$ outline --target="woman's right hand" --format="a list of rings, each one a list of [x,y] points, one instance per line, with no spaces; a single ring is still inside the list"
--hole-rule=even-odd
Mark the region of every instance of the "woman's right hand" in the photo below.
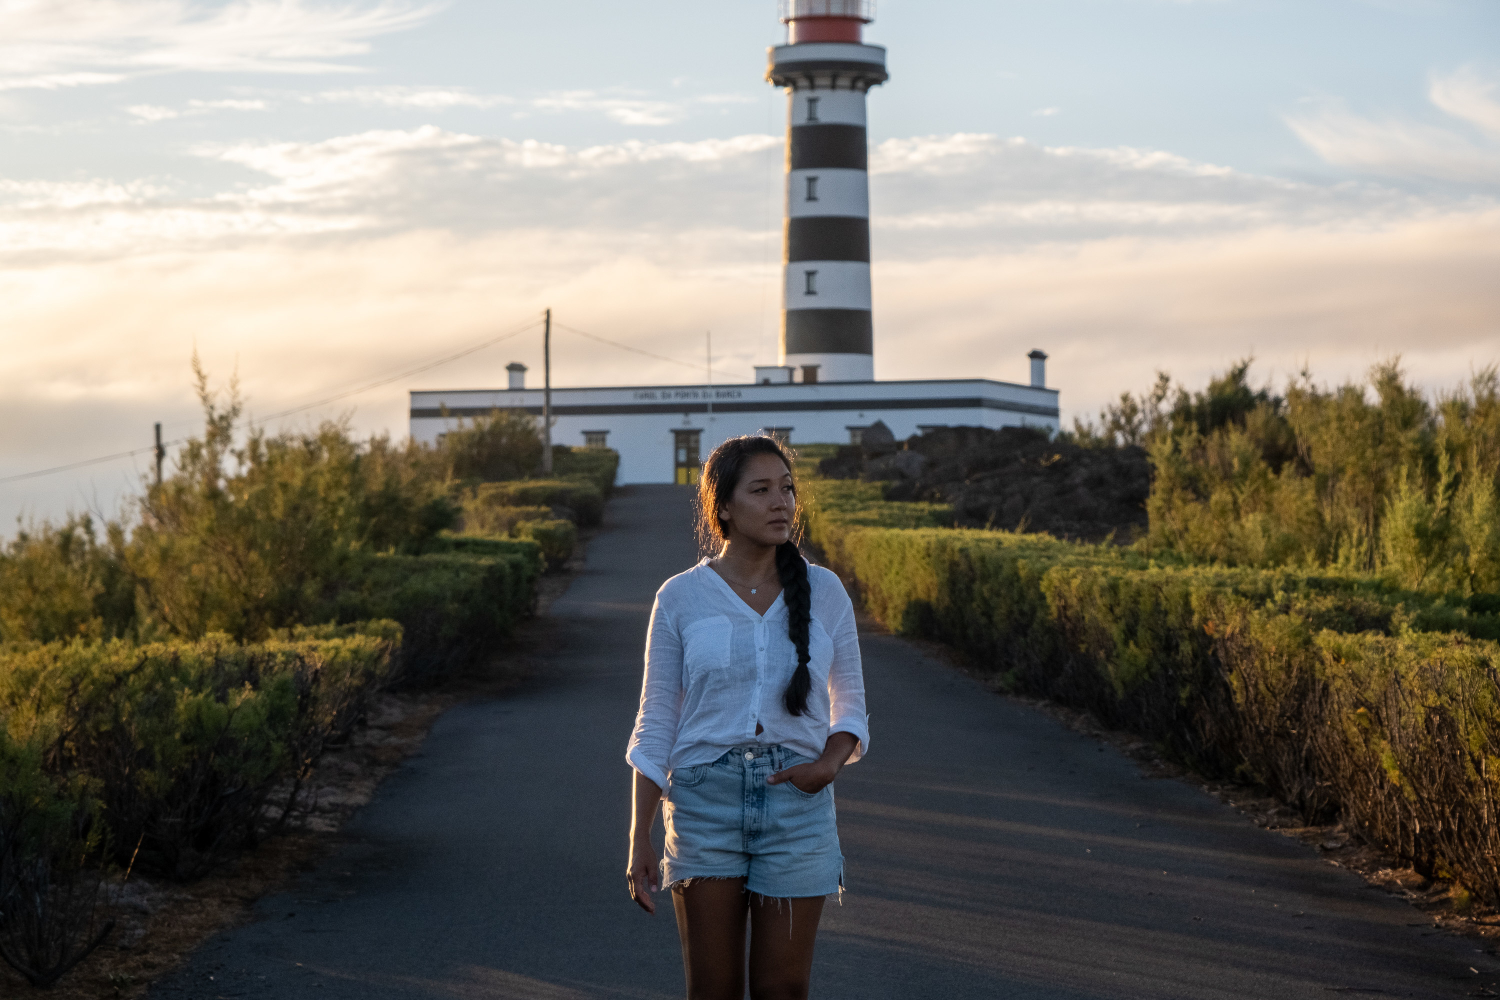
[[[630,894],[637,904],[649,914],[654,915],[656,906],[650,894],[659,890],[660,884],[658,857],[648,837],[633,841],[628,871]]]

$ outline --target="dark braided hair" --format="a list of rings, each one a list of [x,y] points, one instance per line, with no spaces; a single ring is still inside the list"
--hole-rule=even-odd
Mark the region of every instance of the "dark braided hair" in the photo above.
[[[740,482],[747,460],[758,453],[777,456],[791,473],[794,455],[774,438],[762,435],[732,437],[713,451],[705,463],[698,483],[698,530],[701,547],[712,556],[729,540],[724,524],[718,516],[719,509],[728,503]],[[802,556],[796,541],[801,519],[793,519],[793,537],[776,548],[775,561],[784,601],[788,611],[788,634],[796,648],[798,665],[784,695],[785,708],[793,716],[805,715],[811,687],[809,640],[811,617],[811,590],[807,563]]]

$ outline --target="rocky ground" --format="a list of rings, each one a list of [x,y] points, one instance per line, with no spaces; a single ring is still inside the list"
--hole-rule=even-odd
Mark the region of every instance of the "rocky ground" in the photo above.
[[[952,505],[958,526],[1041,532],[1072,540],[1129,542],[1147,528],[1145,504],[1150,489],[1150,464],[1142,448],[1087,448],[1048,439],[1045,433],[1031,428],[937,428],[899,443],[887,435],[867,433],[864,445],[846,447],[820,464],[820,475],[832,478],[856,478],[887,483],[887,499],[941,502]]]

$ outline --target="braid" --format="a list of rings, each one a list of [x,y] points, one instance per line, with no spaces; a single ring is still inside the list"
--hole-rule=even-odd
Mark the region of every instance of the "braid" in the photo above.
[[[784,705],[792,716],[806,715],[808,698],[811,690],[809,635],[811,619],[811,590],[807,565],[794,541],[787,541],[776,548],[776,563],[780,582],[783,588],[784,602],[788,610],[788,633],[797,650],[798,666],[784,694]]]
[[[705,462],[698,483],[698,532],[701,548],[710,556],[728,541],[726,526],[717,513],[732,495],[740,480],[745,462],[753,454],[770,454],[779,457],[790,473],[795,455],[771,436],[757,435],[730,438],[716,448]],[[798,665],[784,695],[785,708],[794,716],[805,716],[812,683],[808,665],[810,661],[811,589],[807,564],[796,543],[796,530],[794,526],[792,539],[778,546],[775,555],[776,567],[788,613],[788,633],[797,650]]]

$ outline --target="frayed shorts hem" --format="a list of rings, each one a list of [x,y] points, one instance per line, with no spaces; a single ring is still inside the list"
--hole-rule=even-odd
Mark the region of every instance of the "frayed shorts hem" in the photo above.
[[[807,885],[788,886],[780,885],[749,884],[746,871],[726,873],[703,873],[685,874],[680,871],[672,871],[662,865],[662,885],[670,891],[702,881],[747,879],[746,892],[769,899],[815,898],[836,895],[841,899],[844,891],[844,876],[842,867],[828,879],[808,880],[814,891],[806,891]],[[825,885],[830,887],[820,892],[817,888]],[[794,888],[798,891],[774,891]]]

